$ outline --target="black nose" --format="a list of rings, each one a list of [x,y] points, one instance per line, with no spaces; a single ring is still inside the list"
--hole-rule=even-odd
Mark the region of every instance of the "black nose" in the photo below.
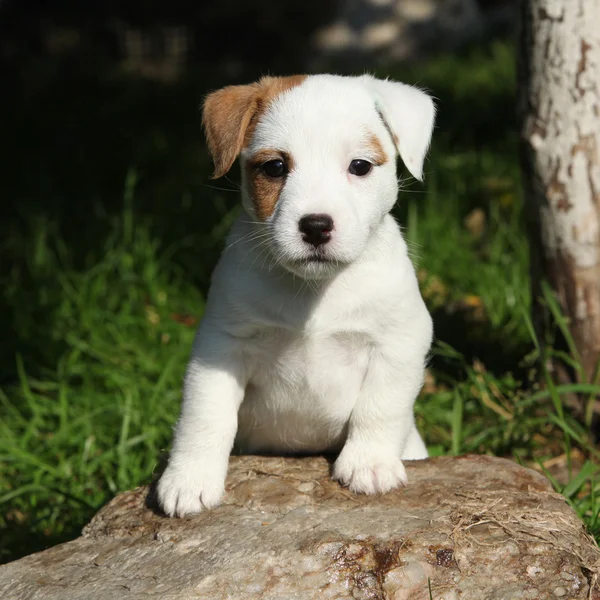
[[[331,237],[331,232],[333,229],[333,220],[329,215],[323,214],[310,214],[302,217],[299,222],[299,229],[303,234],[303,240],[317,247],[328,242]]]

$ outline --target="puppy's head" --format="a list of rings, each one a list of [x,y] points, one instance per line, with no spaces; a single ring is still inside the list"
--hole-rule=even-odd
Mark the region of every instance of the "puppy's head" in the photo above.
[[[321,278],[330,276],[343,266],[355,260],[364,252],[371,234],[395,203],[397,192],[396,157],[398,153],[413,177],[421,180],[424,160],[432,133],[435,111],[431,98],[419,89],[404,84],[376,79],[370,76],[350,77],[316,75],[276,78],[267,77],[251,85],[228,87],[210,94],[205,101],[203,117],[208,145],[215,164],[215,177],[226,175],[239,154],[242,165],[243,205],[252,219],[266,224],[272,253],[278,262],[289,271],[306,278]]]

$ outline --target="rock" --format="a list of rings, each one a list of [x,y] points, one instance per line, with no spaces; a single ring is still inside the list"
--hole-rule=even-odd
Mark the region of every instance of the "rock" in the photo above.
[[[284,600],[333,599],[439,600],[600,599],[595,583],[600,563],[600,551],[563,498],[554,492],[545,477],[506,460],[484,456],[444,457],[408,464],[409,487],[380,497],[356,496],[329,479],[329,463],[323,458],[232,457],[225,501],[219,509],[184,519],[167,519],[147,506],[147,487],[120,494],[97,514],[78,539],[0,567],[0,596],[3,600],[186,599]]]

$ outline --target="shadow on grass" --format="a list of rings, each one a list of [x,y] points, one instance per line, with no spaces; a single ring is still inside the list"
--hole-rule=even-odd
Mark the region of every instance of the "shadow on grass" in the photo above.
[[[84,526],[97,511],[90,509],[83,519],[79,519],[58,533],[51,531],[47,531],[41,536],[31,521],[27,518],[20,523],[12,523],[2,528],[2,537],[0,541],[0,565],[33,553],[42,551],[62,543],[67,542],[79,537]]]

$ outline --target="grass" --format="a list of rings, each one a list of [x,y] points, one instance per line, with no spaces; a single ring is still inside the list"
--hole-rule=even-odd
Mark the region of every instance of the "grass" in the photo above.
[[[177,414],[180,382],[193,334],[187,315],[202,313],[202,296],[159,257],[157,245],[145,226],[129,227],[127,214],[107,242],[102,261],[85,271],[60,269],[57,279],[49,281],[39,292],[52,304],[49,329],[43,332],[63,347],[54,369],[42,371],[37,377],[28,376],[29,364],[17,356],[19,383],[0,393],[0,461],[4,466],[0,476],[3,540],[17,552],[45,545],[44,537],[54,542],[72,536],[99,505],[117,492],[149,478],[160,451],[168,442],[170,429]]]
[[[203,156],[199,165],[187,159],[194,175],[179,172],[181,165],[156,176],[156,158],[167,160],[168,135],[146,162],[141,157],[136,170],[129,170],[118,212],[95,200],[93,233],[69,230],[68,215],[38,208],[20,216],[20,225],[5,238],[3,249],[14,259],[2,280],[2,304],[10,313],[2,350],[10,363],[0,389],[0,561],[6,561],[74,537],[96,510],[116,493],[149,481],[162,451],[168,447],[179,408],[181,380],[197,321],[202,313],[208,276],[236,209],[229,183],[206,186],[208,162]],[[444,57],[390,74],[425,85],[436,92],[441,113],[424,189],[410,183],[401,193],[397,211],[419,272],[422,290],[435,319],[437,338],[430,376],[417,406],[418,422],[433,455],[478,452],[511,457],[546,473],[596,536],[600,536],[600,505],[596,448],[589,437],[590,410],[587,423],[580,423],[565,406],[572,393],[586,393],[590,404],[600,390],[596,384],[558,385],[544,366],[553,355],[578,365],[573,347],[559,353],[552,344],[540,347],[531,328],[527,244],[524,232],[514,116],[514,57],[510,45],[498,43],[454,57]],[[563,336],[566,325],[549,290],[544,297]],[[158,188],[165,197],[163,210],[144,210],[149,198],[155,198]],[[188,177],[182,189],[172,181]]]

